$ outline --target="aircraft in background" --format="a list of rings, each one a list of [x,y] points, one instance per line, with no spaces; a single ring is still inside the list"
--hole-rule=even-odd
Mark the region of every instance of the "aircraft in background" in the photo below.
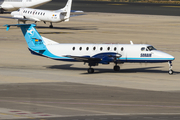
[[[15,11],[11,12],[12,17],[0,16],[0,17],[5,18],[17,19],[19,24],[19,22],[21,22],[25,23],[27,21],[34,21],[35,23],[38,22],[43,21],[46,25],[46,22],[50,22],[50,26],[48,27],[53,28],[52,22],[53,23],[63,22],[69,21],[69,18],[73,16],[75,16],[82,15],[83,11],[73,11],[72,13],[74,14],[70,15],[71,13],[71,12],[72,0],[68,0],[64,8],[54,11],[45,10],[37,9],[25,8],[21,8],[17,11]]]
[[[17,10],[22,7],[34,8],[44,4],[52,0],[0,0],[0,12],[3,13],[5,11],[10,11]]]
[[[95,66],[99,64],[108,64],[112,62],[115,64],[114,69],[114,71],[119,71],[120,69],[121,68],[117,65],[128,62],[139,63],[155,63],[168,62],[169,64],[169,74],[173,74],[172,66],[172,62],[175,58],[173,56],[163,52],[155,49],[153,46],[146,44],[133,44],[131,41],[131,44],[61,44],[44,37],[41,36],[38,32],[35,27],[37,25],[33,24],[17,24],[13,25],[4,25],[7,26],[7,31],[9,30],[10,26],[17,26],[21,28],[23,34],[28,45],[28,47],[32,54],[47,57],[56,60],[77,62],[77,61],[81,62],[88,63],[89,66],[88,73],[93,73],[94,69],[90,67]]]

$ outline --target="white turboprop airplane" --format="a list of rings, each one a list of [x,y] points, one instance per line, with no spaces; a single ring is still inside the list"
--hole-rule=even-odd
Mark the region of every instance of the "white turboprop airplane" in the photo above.
[[[172,65],[171,61],[172,62],[175,58],[173,56],[163,52],[155,49],[153,46],[145,44],[133,44],[131,41],[131,44],[61,44],[44,37],[41,36],[35,28],[36,24],[18,24],[14,25],[4,25],[7,26],[7,31],[9,30],[10,26],[17,26],[21,28],[23,34],[28,45],[28,47],[32,54],[33,54],[50,58],[55,60],[68,61],[78,61],[82,62],[87,63],[90,67],[88,70],[88,73],[94,73],[94,69],[90,66],[96,66],[99,64],[108,64],[111,62],[115,62],[114,71],[119,71],[120,69],[121,68],[117,65],[127,62],[142,63],[155,63],[168,62],[169,64],[169,74],[173,74]]]
[[[5,11],[10,11],[17,10],[22,7],[34,8],[46,3],[52,0],[0,0],[0,12],[3,13]]]
[[[31,21],[38,22],[43,21],[44,23],[49,22],[50,22],[50,26],[48,27],[52,28],[53,28],[53,27],[52,23],[56,23],[66,21],[64,22],[69,21],[69,18],[73,16],[75,16],[82,15],[83,11],[74,11],[71,13],[75,13],[72,15],[70,15],[71,11],[72,1],[73,0],[68,0],[64,8],[54,11],[45,10],[37,9],[25,8],[21,8],[17,11],[15,11],[11,12],[12,17],[8,17],[0,16],[1,17],[6,18],[17,19],[19,24],[19,22],[22,22]]]

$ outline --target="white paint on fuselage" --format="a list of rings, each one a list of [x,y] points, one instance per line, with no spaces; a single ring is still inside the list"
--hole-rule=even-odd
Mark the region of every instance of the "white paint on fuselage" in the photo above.
[[[28,8],[20,8],[19,11],[12,12],[11,14],[12,16],[15,15],[20,15],[26,17],[24,18],[33,19],[38,19],[39,21],[54,22],[58,22],[62,21],[60,19],[60,12],[55,12],[47,10],[34,9]]]
[[[49,51],[53,54],[57,56],[62,56],[62,57],[67,55],[76,56],[89,56],[91,57],[97,54],[104,53],[112,52],[117,53],[122,55],[121,58],[124,59],[132,59],[136,60],[136,59],[140,60],[143,59],[152,60],[156,60],[160,59],[161,60],[163,59],[168,61],[169,60],[174,60],[174,57],[168,54],[158,50],[151,50],[151,51],[145,48],[152,45],[142,44],[132,44],[134,45],[126,44],[57,44],[55,45],[48,45],[46,46]],[[144,48],[146,49],[142,51],[141,48],[145,47]],[[102,51],[101,49],[102,47]],[[76,49],[73,49],[74,48]]]
[[[4,0],[4,2],[2,2],[1,7],[2,8],[7,11],[10,11],[17,10],[22,7],[27,7],[34,8],[46,3],[52,0]]]

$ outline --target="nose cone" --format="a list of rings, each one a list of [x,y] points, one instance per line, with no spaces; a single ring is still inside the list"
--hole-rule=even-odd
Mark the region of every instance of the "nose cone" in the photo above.
[[[175,58],[175,57],[169,54],[167,54],[168,57],[171,61],[176,59]]]
[[[166,61],[173,61],[175,59],[174,56],[171,55],[167,53],[160,51],[155,51],[155,56],[159,58],[160,59],[162,59]]]
[[[12,13],[11,11],[11,16],[14,16],[19,14],[19,12],[17,11],[13,11]]]

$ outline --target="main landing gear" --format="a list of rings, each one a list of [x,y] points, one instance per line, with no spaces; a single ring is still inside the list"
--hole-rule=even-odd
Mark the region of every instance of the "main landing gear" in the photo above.
[[[121,66],[115,65],[113,69],[115,70],[113,71],[120,71],[120,67]]]
[[[53,28],[52,22],[50,22],[50,24],[49,28]]]
[[[169,67],[169,73],[171,76],[174,72],[172,69],[172,62],[170,61],[168,61]]]
[[[94,73],[94,69],[90,67],[89,69],[88,67],[88,71],[87,69],[88,73]]]

